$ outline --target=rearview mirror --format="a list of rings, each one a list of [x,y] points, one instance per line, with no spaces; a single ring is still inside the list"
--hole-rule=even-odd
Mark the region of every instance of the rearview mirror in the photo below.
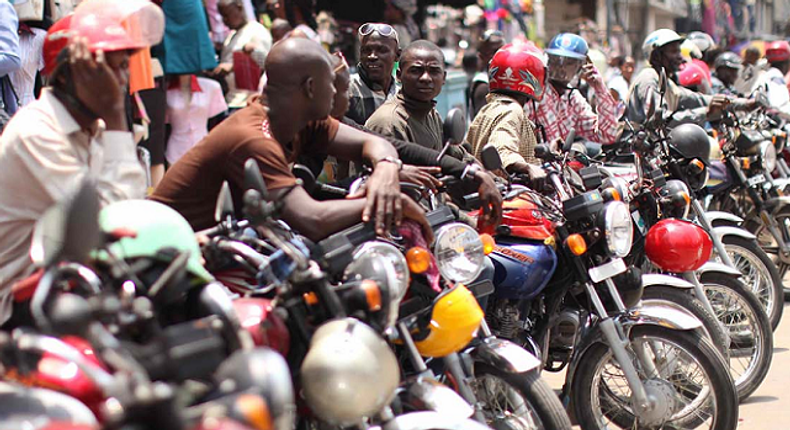
[[[464,140],[466,129],[466,123],[464,114],[462,110],[458,108],[453,108],[448,113],[443,124],[443,135],[445,142],[455,145],[459,144]]]
[[[481,152],[480,157],[483,165],[487,170],[492,171],[500,170],[502,167],[502,161],[497,149],[493,145],[485,145]]]
[[[217,201],[215,212],[215,221],[219,223],[225,220],[229,217],[233,217],[235,214],[235,210],[229,185],[227,181],[223,181],[223,182]]]
[[[36,224],[31,244],[30,255],[33,262],[40,266],[47,267],[59,260],[64,259],[78,262],[86,260],[92,250],[99,246],[101,242],[101,235],[98,220],[100,206],[97,191],[92,182],[86,180],[71,198],[57,204],[45,212]]]
[[[566,138],[563,144],[563,153],[566,153],[570,151],[575,140],[576,134],[574,129],[571,129]]]
[[[660,94],[663,96],[666,94],[668,83],[668,78],[666,72],[664,68],[661,68],[660,70],[658,86]]]
[[[268,198],[267,188],[259,168],[256,159],[250,158],[246,160],[244,167],[245,187],[247,190],[251,189],[257,191],[264,200]]]
[[[292,169],[292,172],[294,176],[302,181],[302,187],[310,194],[312,194],[315,188],[316,184],[316,178],[312,171],[308,167],[304,165],[299,164],[295,164]]]

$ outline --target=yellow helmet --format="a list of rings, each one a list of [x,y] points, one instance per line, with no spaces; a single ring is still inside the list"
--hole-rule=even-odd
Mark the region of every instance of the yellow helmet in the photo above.
[[[429,357],[442,357],[460,350],[468,344],[476,334],[484,316],[483,312],[473,294],[463,284],[457,284],[454,288],[446,292],[437,298],[433,306],[430,324],[428,328],[429,334],[423,339],[414,343],[422,356]]]

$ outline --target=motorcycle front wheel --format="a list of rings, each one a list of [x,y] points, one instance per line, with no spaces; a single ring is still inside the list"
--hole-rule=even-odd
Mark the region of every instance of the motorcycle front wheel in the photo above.
[[[777,266],[780,279],[784,280],[784,278],[790,268],[790,257],[783,257],[780,253],[780,248],[777,240],[771,234],[762,222],[758,218],[747,220],[743,226],[757,236],[757,241],[760,247],[770,256]],[[776,220],[784,241],[790,241],[790,208],[785,207],[778,212],[774,217]],[[790,299],[790,286],[783,286],[785,299]]]
[[[741,402],[755,391],[766,377],[772,361],[773,347],[773,333],[767,316],[760,302],[750,289],[737,279],[725,274],[708,272],[700,276],[700,281],[719,321],[725,326],[730,338],[729,368]]]
[[[734,430],[738,423],[737,394],[721,357],[712,345],[696,331],[679,331],[658,326],[637,326],[630,331],[630,354],[649,396],[656,400],[654,409],[649,416],[639,416],[634,413],[631,389],[609,346],[603,343],[598,343],[590,347],[579,360],[580,364],[573,380],[571,394],[575,413],[582,430],[613,429],[660,429],[664,428],[685,429]],[[642,367],[633,352],[640,347],[652,361],[655,369],[649,370]]]
[[[514,428],[528,430],[548,429],[571,430],[571,423],[558,397],[540,376],[540,372],[536,370],[523,373],[509,373],[492,366],[482,363],[474,363],[474,376],[469,382],[478,404],[482,406],[484,415],[489,426],[493,428]]]
[[[723,236],[722,242],[736,269],[742,273],[741,281],[751,289],[763,305],[771,324],[772,330],[776,330],[781,320],[784,306],[784,288],[777,266],[768,254],[760,247],[756,241],[734,236]]]

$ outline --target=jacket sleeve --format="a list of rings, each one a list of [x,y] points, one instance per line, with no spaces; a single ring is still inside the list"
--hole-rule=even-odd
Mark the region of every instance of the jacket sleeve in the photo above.
[[[128,132],[107,131],[92,144],[89,160],[86,164],[56,130],[39,128],[35,133],[28,133],[23,137],[19,151],[19,159],[37,179],[48,196],[54,201],[59,201],[68,196],[87,176],[94,180],[102,205],[125,199],[144,198],[146,191],[145,172],[137,159],[132,134]]]
[[[521,122],[525,118],[519,118],[516,112],[510,111],[499,118],[492,122],[495,124],[489,138],[488,143],[496,147],[502,161],[503,168],[506,168],[515,163],[520,162],[525,163],[538,164],[538,160],[533,157],[528,159],[521,155],[519,149]]]
[[[618,136],[618,121],[617,104],[613,98],[605,85],[598,85],[593,88],[596,95],[597,105],[597,114],[580,93],[575,91],[573,93],[575,107],[576,120],[575,127],[579,136],[583,138],[604,144],[610,144],[614,142]]]

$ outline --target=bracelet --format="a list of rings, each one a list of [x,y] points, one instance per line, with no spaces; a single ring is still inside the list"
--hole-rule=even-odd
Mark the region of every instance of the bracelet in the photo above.
[[[401,160],[392,156],[387,156],[380,159],[379,159],[377,163],[386,162],[394,163],[398,168],[398,171],[401,171],[403,167],[403,164]]]

